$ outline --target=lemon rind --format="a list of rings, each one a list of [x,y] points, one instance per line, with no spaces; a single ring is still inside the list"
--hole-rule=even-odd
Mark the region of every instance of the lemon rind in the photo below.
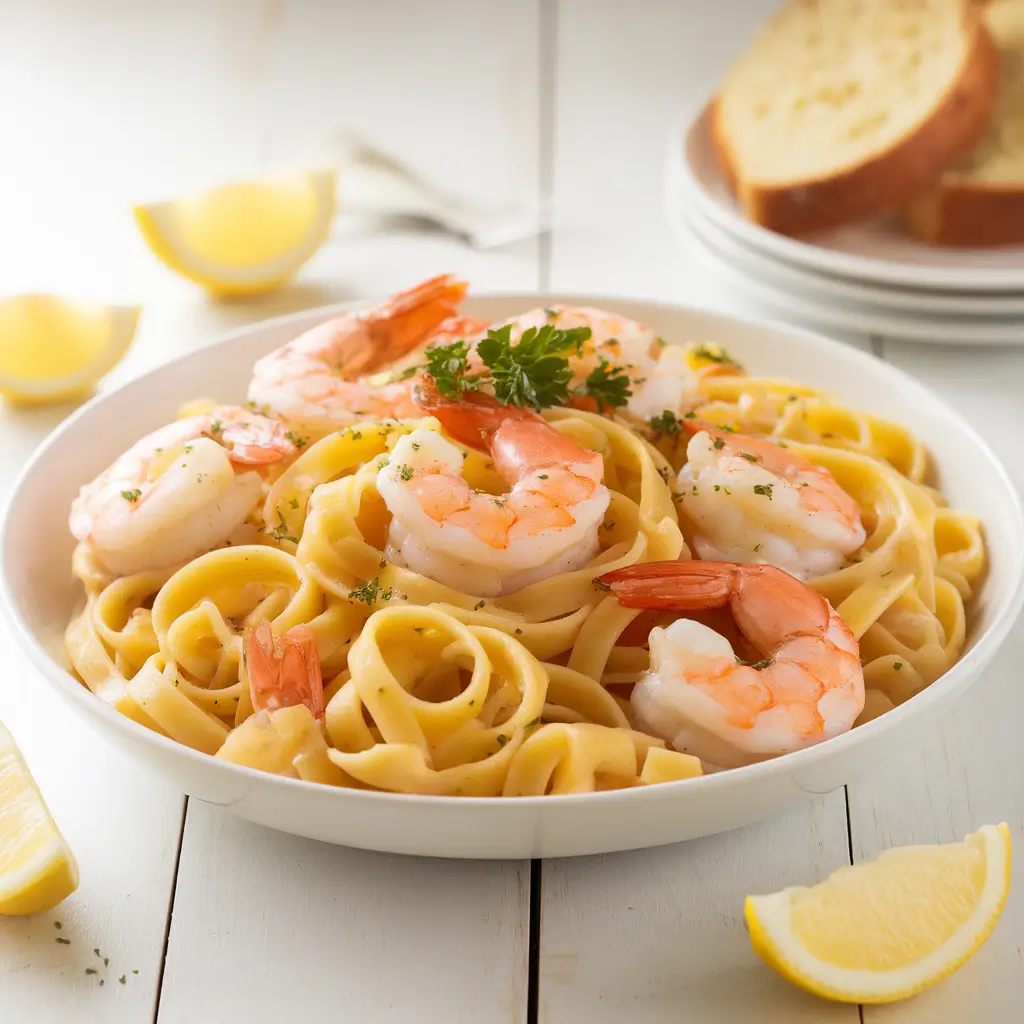
[[[836,1001],[856,1003],[881,1003],[895,1001],[917,994],[953,973],[976,952],[992,932],[1003,910],[1009,893],[1011,866],[1011,841],[1008,825],[1002,823],[983,827],[973,834],[985,837],[986,863],[986,881],[976,907],[970,918],[944,943],[916,963],[886,972],[840,968],[813,957],[800,943],[789,926],[792,895],[804,887],[792,887],[770,895],[747,897],[745,913],[754,949],[768,964],[793,983],[816,995]]]
[[[329,236],[336,207],[336,172],[331,170],[309,172],[307,176],[318,205],[305,237],[274,260],[265,261],[255,267],[228,267],[201,258],[180,243],[173,214],[174,200],[135,207],[133,212],[137,223],[149,247],[164,264],[180,275],[202,286],[215,295],[236,296],[256,294],[279,286],[288,280],[315,255]]]
[[[28,380],[0,373],[0,392],[15,400],[46,400],[84,392],[109,372],[124,356],[134,339],[141,310],[140,306],[110,306],[105,309],[110,319],[110,341],[99,357],[74,373],[57,378],[42,380]]]

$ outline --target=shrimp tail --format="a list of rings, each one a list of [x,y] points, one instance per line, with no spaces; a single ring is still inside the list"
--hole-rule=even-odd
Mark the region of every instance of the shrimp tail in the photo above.
[[[306,704],[314,718],[321,719],[325,712],[324,692],[322,674],[314,637],[311,631],[305,626],[296,626],[286,633],[282,641],[281,674],[283,688],[303,695],[301,702]]]
[[[322,676],[313,633],[306,626],[296,626],[285,633],[279,646],[275,642],[269,621],[263,620],[256,628],[247,632],[244,641],[244,647],[250,683],[250,691],[254,709],[271,711],[304,703],[316,719],[322,718],[325,710]]]
[[[419,346],[433,330],[450,318],[455,317],[469,285],[449,274],[437,276],[410,289],[398,293],[382,305],[361,315],[370,332],[371,344],[366,346],[364,338],[354,335],[351,344],[342,343],[335,355],[338,365],[343,366],[347,377],[351,379],[392,363]]]
[[[490,440],[505,421],[513,419],[535,419],[537,414],[524,408],[504,404],[491,395],[478,391],[465,391],[457,398],[449,398],[440,394],[433,379],[423,374],[416,382],[413,392],[414,401],[424,412],[437,418],[449,436],[471,447],[486,450]]]
[[[692,560],[688,561],[662,561],[636,564],[608,572],[597,578],[599,582],[608,586],[621,604],[626,607],[683,611],[691,611],[724,607],[729,603],[734,592],[733,573],[738,567],[733,564]]]

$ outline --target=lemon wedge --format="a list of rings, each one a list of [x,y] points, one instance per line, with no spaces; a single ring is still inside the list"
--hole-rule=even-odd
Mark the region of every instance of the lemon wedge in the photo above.
[[[134,337],[139,311],[137,307],[116,307],[79,302],[43,294],[26,294],[0,301],[0,393],[23,403],[54,402],[85,393],[122,358]]]
[[[78,867],[70,850],[60,834],[26,765],[9,732],[0,724],[0,915],[27,915],[51,909],[77,889],[79,878]]]
[[[135,218],[149,247],[167,266],[217,295],[252,295],[270,290],[290,279],[316,252],[327,238],[335,208],[335,172],[317,171],[264,180],[227,184],[172,201],[135,207]]]
[[[887,851],[872,862],[841,868],[817,886],[788,888],[770,895],[747,897],[745,913],[754,949],[763,960],[790,981],[816,995],[833,1000],[856,1003],[885,1003],[911,996],[939,982],[967,961],[987,939],[1003,910],[1010,888],[1011,840],[1007,824],[985,826],[958,844],[905,847]]]

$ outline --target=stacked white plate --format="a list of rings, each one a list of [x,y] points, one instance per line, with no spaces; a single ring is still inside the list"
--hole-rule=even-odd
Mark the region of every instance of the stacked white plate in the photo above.
[[[894,218],[867,222],[802,239],[789,238],[756,225],[745,217],[716,166],[708,130],[708,111],[705,107],[696,118],[684,120],[670,142],[666,187],[667,211],[674,228],[698,261],[776,317],[824,329],[909,341],[965,345],[1024,345],[1024,248],[969,250],[927,245],[908,236]]]

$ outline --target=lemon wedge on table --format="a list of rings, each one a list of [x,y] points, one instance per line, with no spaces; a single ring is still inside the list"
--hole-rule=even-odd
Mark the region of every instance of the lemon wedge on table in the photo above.
[[[175,200],[135,208],[135,218],[149,247],[167,266],[217,295],[249,295],[272,290],[293,276],[319,249],[328,235],[335,208],[335,172],[317,171],[283,177],[223,185]]]
[[[818,886],[789,888],[773,894],[747,897],[745,912],[753,946],[758,955],[787,979],[818,996],[843,1002],[884,1003],[914,995],[948,976],[974,954],[992,932],[1005,904],[1010,888],[1011,838],[1006,823],[982,828],[957,844],[898,848],[886,852],[872,862],[841,868]]]
[[[122,358],[134,337],[139,311],[138,307],[115,307],[69,300],[54,295],[28,294],[0,300],[0,393],[22,403],[54,402],[85,393]]]
[[[0,724],[0,915],[25,915],[52,909],[78,887],[79,873],[75,859],[52,819],[40,793],[11,735]]]

